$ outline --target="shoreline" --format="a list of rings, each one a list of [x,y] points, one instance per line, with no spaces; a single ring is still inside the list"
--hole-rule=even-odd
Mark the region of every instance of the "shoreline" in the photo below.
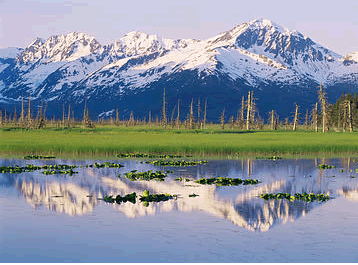
[[[47,128],[39,130],[12,130],[0,129],[0,157],[19,157],[32,154],[43,155],[54,155],[60,157],[89,158],[98,157],[119,159],[115,155],[122,153],[174,154],[179,155],[189,155],[196,158],[233,159],[263,157],[275,155],[284,158],[329,157],[348,157],[358,156],[358,136],[357,132],[349,133],[326,133],[306,131],[234,131],[230,130],[220,131],[215,131],[208,129],[201,131],[179,131],[149,127],[124,127],[102,126],[95,129],[83,129],[79,128],[65,129]]]

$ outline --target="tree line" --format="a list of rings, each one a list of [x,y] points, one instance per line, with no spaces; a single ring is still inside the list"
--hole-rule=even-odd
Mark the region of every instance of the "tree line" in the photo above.
[[[358,125],[358,98],[357,94],[347,94],[343,93],[337,101],[333,104],[328,103],[327,98],[322,85],[320,85],[317,94],[317,102],[313,105],[311,110],[301,114],[299,104],[293,106],[293,115],[292,119],[286,118],[281,121],[278,114],[274,109],[270,111],[266,120],[259,115],[256,106],[256,99],[252,90],[249,91],[246,99],[243,95],[235,118],[233,114],[229,117],[225,117],[225,108],[219,115],[217,123],[210,122],[209,125],[219,125],[223,130],[227,129],[252,130],[297,130],[298,128],[302,130],[320,131],[324,132],[333,131],[353,132],[354,128]],[[192,98],[186,117],[181,117],[181,102],[179,98],[177,103],[172,110],[170,117],[168,114],[165,88],[163,89],[162,107],[160,116],[152,117],[150,110],[148,116],[140,119],[134,117],[133,111],[131,111],[129,118],[121,120],[118,109],[107,119],[99,118],[95,121],[90,118],[89,111],[85,104],[82,120],[75,119],[74,112],[69,103],[68,106],[63,105],[63,112],[61,118],[55,117],[49,120],[46,116],[46,105],[41,104],[35,116],[31,107],[31,96],[26,104],[22,98],[21,107],[21,111],[17,115],[16,107],[12,115],[0,109],[0,127],[11,127],[27,129],[40,129],[47,126],[67,128],[79,127],[86,128],[95,128],[96,125],[131,126],[153,126],[162,127],[166,129],[204,129],[208,128],[207,115],[208,104],[207,99],[202,102],[199,97],[197,101]]]

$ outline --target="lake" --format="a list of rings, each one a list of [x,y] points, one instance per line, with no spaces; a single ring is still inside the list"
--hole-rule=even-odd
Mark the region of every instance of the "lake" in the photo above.
[[[69,175],[45,175],[38,171],[13,174],[0,172],[0,262],[208,262],[358,262],[358,230],[358,164],[356,158],[338,158],[334,159],[283,159],[274,161],[261,159],[223,160],[211,160],[205,165],[182,167],[164,167],[141,163],[139,159],[125,159],[105,160],[123,164],[123,168],[93,168],[85,166],[104,160],[34,160],[0,159],[0,166],[64,164],[82,166],[74,169],[79,174]],[[103,202],[102,197],[112,195],[135,193],[141,196],[144,190],[149,190],[151,194],[162,193],[177,194],[178,198],[160,202],[150,202],[147,207],[137,198],[136,203],[127,202],[119,204]],[[278,192],[299,193],[308,192],[330,194],[331,200],[324,202],[289,201],[284,199],[264,201],[259,194]],[[251,178],[261,180],[258,185],[222,186],[196,184],[193,180],[221,176],[246,179]],[[152,170],[172,171],[164,181],[130,181],[124,178],[124,174],[133,170],[143,171]],[[333,169],[320,170],[316,167],[321,164],[334,165]],[[179,177],[187,178],[191,181],[175,181]],[[192,194],[200,195],[195,197],[188,197]]]

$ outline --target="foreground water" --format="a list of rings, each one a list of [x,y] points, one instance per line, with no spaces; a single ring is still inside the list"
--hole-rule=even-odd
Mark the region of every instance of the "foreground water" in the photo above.
[[[0,262],[356,262],[358,258],[358,209],[357,164],[354,158],[337,159],[261,160],[229,160],[211,161],[206,165],[183,167],[159,167],[141,163],[137,160],[112,160],[123,164],[124,168],[116,169],[76,168],[80,174],[47,176],[38,171],[16,174],[0,173]],[[177,199],[164,202],[152,203],[147,207],[137,199],[137,203],[110,204],[100,200],[103,196],[132,193],[142,194],[145,189],[153,193],[179,194]],[[264,201],[257,196],[266,192],[302,192],[329,193],[332,199],[324,203],[280,200]],[[261,183],[257,185],[222,187],[174,181],[180,176],[193,180],[205,177],[223,176],[260,179]],[[117,176],[132,170],[147,171],[146,170],[174,170],[164,182],[132,182]],[[0,166],[20,165],[71,164],[84,166],[98,161],[50,160],[24,160],[0,159]],[[316,167],[320,164],[335,165],[336,169],[320,170]],[[194,198],[188,196],[192,193],[199,194]]]

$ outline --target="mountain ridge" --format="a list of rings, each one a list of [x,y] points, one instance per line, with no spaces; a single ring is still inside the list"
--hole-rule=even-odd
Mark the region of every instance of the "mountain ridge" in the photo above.
[[[190,90],[197,97],[209,97],[208,92],[217,93],[214,84],[236,96],[230,100],[241,102],[241,97],[250,89],[270,100],[260,98],[259,108],[263,113],[267,112],[275,105],[272,100],[281,93],[290,95],[286,108],[303,97],[302,93],[313,92],[320,82],[327,88],[328,95],[338,97],[342,91],[355,92],[355,81],[358,76],[358,51],[342,56],[316,43],[299,32],[286,29],[266,19],[254,19],[205,40],[185,39],[167,39],[137,31],[132,31],[110,44],[102,45],[94,37],[84,33],[73,32],[63,35],[54,35],[45,40],[37,38],[27,47],[12,52],[10,57],[2,58],[2,54],[6,54],[5,49],[0,49],[0,107],[10,109],[20,102],[22,96],[30,96],[36,102],[45,101],[57,108],[64,103],[81,108],[86,101],[92,106],[94,115],[112,111],[116,104],[127,106],[120,111],[128,114],[131,105],[133,110],[144,115],[146,111],[161,112],[157,105],[153,109],[146,103],[147,110],[139,110],[135,105],[135,96],[153,94],[157,94],[157,101],[161,100],[159,91],[164,85],[175,94],[167,103],[173,105],[174,97],[185,94],[184,105],[191,101]],[[212,99],[217,104],[225,105],[230,98],[225,96],[220,99]],[[313,101],[302,98],[306,110]],[[203,89],[198,92],[194,85]],[[127,105],[129,99],[134,102]],[[53,112],[59,114],[59,110]]]

